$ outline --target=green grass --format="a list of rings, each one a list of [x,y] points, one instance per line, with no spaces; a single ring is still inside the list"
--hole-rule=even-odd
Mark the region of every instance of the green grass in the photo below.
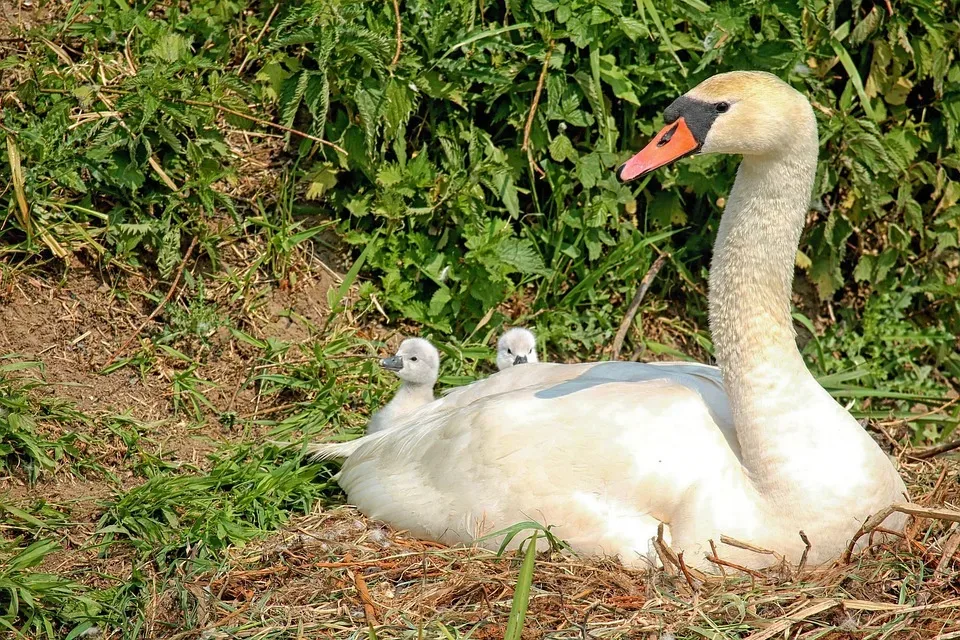
[[[308,513],[320,497],[337,493],[327,465],[305,464],[298,456],[283,456],[275,449],[240,445],[224,448],[212,457],[212,468],[205,472],[188,468],[181,469],[180,473],[156,475],[141,485],[118,496],[105,505],[97,532],[103,546],[108,547],[116,541],[125,541],[163,567],[187,554],[201,560],[207,560],[231,545],[239,545],[285,524],[292,513]]]
[[[5,628],[19,638],[58,638],[63,628],[71,629],[71,639],[93,626],[100,609],[99,605],[87,595],[85,590],[80,584],[49,573],[38,572],[33,570],[49,554],[58,549],[57,543],[47,538],[22,547],[14,543],[5,543],[0,549],[0,626]]]
[[[86,421],[86,417],[66,403],[47,400],[35,400],[29,392],[42,384],[34,380],[11,377],[14,372],[42,368],[38,362],[10,362],[0,366],[0,469],[6,473],[23,474],[32,482],[62,466],[67,466],[77,473],[97,470],[98,465],[82,453],[79,446],[91,443],[87,437],[71,431],[52,439],[38,429],[37,418],[41,417],[51,426],[56,425],[61,429],[68,429],[73,424]]]

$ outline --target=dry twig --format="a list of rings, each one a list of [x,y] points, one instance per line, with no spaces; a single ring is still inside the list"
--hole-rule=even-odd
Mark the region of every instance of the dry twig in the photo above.
[[[960,522],[960,512],[946,509],[930,508],[910,503],[897,503],[889,506],[866,520],[851,540],[841,559],[842,563],[849,563],[856,544],[862,536],[876,529],[894,512],[898,512],[913,516],[956,522]]]
[[[658,527],[657,537],[653,540],[654,547],[659,557],[664,570],[669,573],[675,574],[673,567],[679,568],[679,560],[674,552],[665,542],[663,538],[664,525],[661,522]]]
[[[259,44],[277,13],[281,5],[280,3],[277,3],[272,10],[260,31],[254,41],[255,44]],[[246,66],[251,58],[248,52],[241,63],[238,70],[238,75],[242,75]]]
[[[684,560],[684,555],[682,551],[678,555],[678,562],[681,570],[687,583],[693,592],[695,599],[699,594],[700,588],[696,583]]]
[[[719,557],[714,541],[710,538],[709,542],[712,554],[715,557]],[[718,564],[718,567],[723,578],[726,578],[726,572],[724,566]]]
[[[720,539],[721,543],[744,550],[763,555],[773,555],[777,560],[782,562],[784,559],[782,555],[775,551],[759,547],[721,534]]]
[[[614,340],[613,347],[613,360],[618,360],[624,341],[635,316],[643,299],[653,280],[656,276],[669,256],[669,254],[661,254],[653,263],[641,281],[621,323]]]
[[[797,612],[782,617],[765,629],[749,636],[745,640],[767,640],[781,634],[785,631],[789,629],[792,625],[840,604],[839,600],[829,599],[812,604]]]
[[[334,143],[301,131],[251,115],[243,113],[227,107],[213,103],[186,99],[182,101],[187,104],[217,109],[222,112],[246,119],[261,125],[269,127],[306,138],[330,147],[343,154],[348,155],[347,151],[338,145]]]
[[[375,627],[379,624],[376,617],[376,613],[375,604],[372,599],[365,581],[363,577],[359,572],[355,573],[348,568],[346,572],[353,582],[355,586],[364,608],[365,616],[367,622],[370,627]],[[352,562],[352,556],[348,554],[344,556],[344,562]]]
[[[801,539],[805,545],[804,551],[802,553],[797,569],[797,573],[802,573],[805,567],[809,551],[812,546],[808,538],[803,530],[799,530],[799,535]]]
[[[923,460],[935,457],[937,456],[960,448],[960,438],[951,442],[949,442],[908,453],[907,455],[913,458]]]
[[[732,562],[721,559],[714,555],[707,555],[707,560],[719,566],[725,566],[748,574],[754,577],[761,578],[766,577],[760,572]]]
[[[521,149],[526,151],[531,168],[542,176],[545,174],[535,161],[530,143],[530,136],[537,108],[540,100],[547,75],[549,62],[554,48],[554,41],[551,41],[545,55],[541,73],[539,77],[533,100],[524,128],[524,134]]]
[[[393,0],[393,4],[396,24],[396,49],[395,54],[391,63],[391,67],[395,67],[397,64],[400,58],[402,47],[402,29],[401,16],[399,6],[399,0]]]

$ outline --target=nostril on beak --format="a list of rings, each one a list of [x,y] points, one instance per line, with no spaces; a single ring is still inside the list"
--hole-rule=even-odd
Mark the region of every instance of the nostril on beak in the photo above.
[[[525,356],[517,356],[515,359],[513,364],[516,365],[527,363],[527,357]]]

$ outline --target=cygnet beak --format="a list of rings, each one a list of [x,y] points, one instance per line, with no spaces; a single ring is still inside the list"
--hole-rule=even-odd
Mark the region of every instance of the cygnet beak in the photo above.
[[[527,361],[527,356],[519,355],[514,359],[513,365],[525,364],[528,360]]]
[[[389,371],[397,372],[403,369],[403,360],[402,356],[396,355],[380,360],[381,367]]]

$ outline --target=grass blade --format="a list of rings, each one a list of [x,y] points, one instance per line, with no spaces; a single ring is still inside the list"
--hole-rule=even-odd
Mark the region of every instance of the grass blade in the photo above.
[[[685,66],[679,57],[673,45],[669,35],[662,22],[658,12],[652,0],[637,0],[637,5],[642,17],[649,13],[664,43],[679,66],[683,76],[686,77],[688,72]]]
[[[865,91],[864,86],[859,73],[852,59],[847,51],[839,42],[831,41],[831,45],[848,75],[859,97],[864,110],[871,120],[876,121],[876,114]]]
[[[366,260],[370,252],[375,246],[381,230],[377,229],[369,240],[367,245],[345,276],[338,290],[334,293],[332,289],[330,290],[331,298],[329,302],[331,309],[335,308],[342,301],[350,287],[356,279]]]
[[[20,156],[19,150],[12,135],[6,136],[8,158],[10,165],[11,179],[17,204],[15,211],[24,231],[27,235],[28,239],[32,239],[32,228],[29,209],[26,198],[25,189],[25,181]]]
[[[536,554],[536,544],[538,532],[535,530],[529,541],[522,565],[519,572],[507,628],[505,633],[504,640],[521,640],[523,626],[528,607]]]
[[[488,30],[476,34],[454,45],[443,54],[431,67],[432,68],[458,50],[468,45],[483,39],[500,35],[512,31],[532,27],[531,23],[525,22],[494,29]]]

